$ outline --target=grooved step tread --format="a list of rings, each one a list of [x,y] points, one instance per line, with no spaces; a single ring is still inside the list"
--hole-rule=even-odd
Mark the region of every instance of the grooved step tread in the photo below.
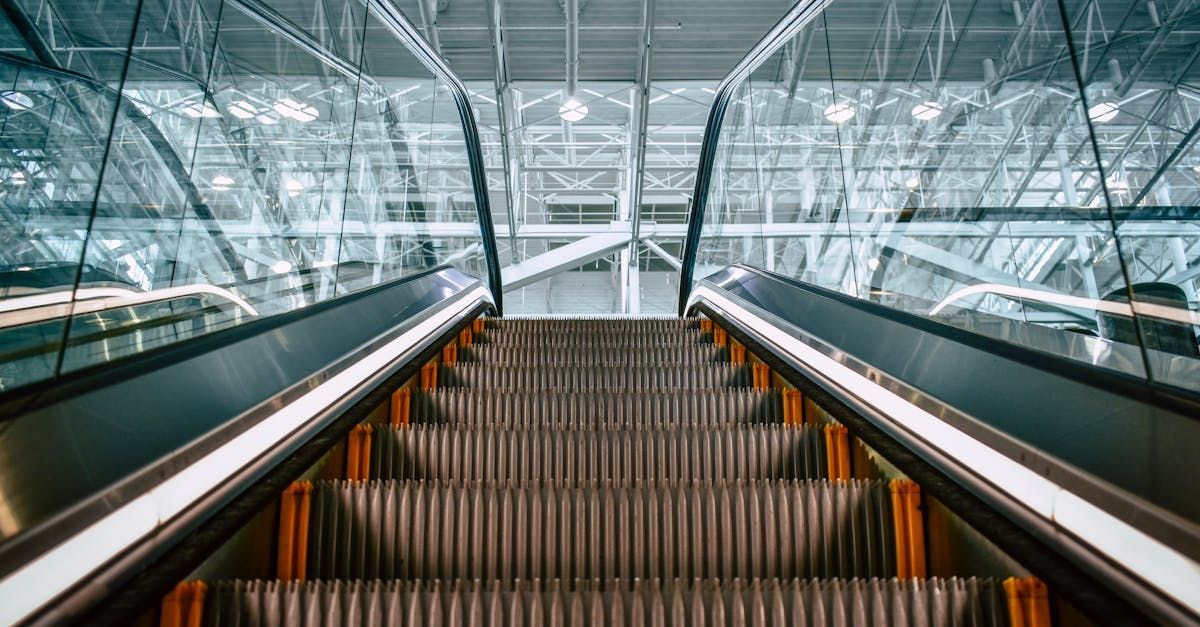
[[[418,425],[407,428],[380,427],[373,432],[371,478],[389,479],[486,481],[500,483],[555,481],[682,481],[752,479],[815,479],[828,477],[825,432],[819,428],[772,425],[747,425],[713,428],[617,429],[600,428],[523,430],[439,425]]]
[[[343,578],[527,578],[786,577],[886,577],[896,575],[895,537],[889,486],[882,481],[803,481],[695,482],[640,482],[629,486],[604,483],[570,487],[544,485],[484,486],[460,483],[403,481],[323,482],[315,485],[310,523],[308,576],[320,579]]]
[[[614,425],[654,425],[667,423],[696,426],[741,423],[781,423],[783,414],[780,393],[776,390],[725,389],[707,390],[657,390],[635,391],[610,390],[573,392],[554,390],[540,391],[455,389],[449,388],[414,393],[411,402],[412,422],[417,423],[516,426],[529,427],[556,425],[584,426],[602,423]]]
[[[412,626],[447,625],[474,627],[513,625],[672,625],[743,625],[815,627],[856,625],[1009,627],[1010,621],[1002,584],[994,579],[948,578],[900,581],[894,579],[830,580],[572,581],[477,581],[473,580],[312,582],[246,581],[219,582],[211,591],[211,625],[355,626],[362,625]]]

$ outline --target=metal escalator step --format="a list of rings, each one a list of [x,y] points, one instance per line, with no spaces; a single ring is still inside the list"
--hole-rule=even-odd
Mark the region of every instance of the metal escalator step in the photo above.
[[[315,487],[310,518],[308,574],[314,578],[482,578],[487,579],[717,577],[886,577],[896,575],[895,543],[888,486],[885,482],[855,481],[763,481],[711,483],[647,483],[634,486],[595,484],[580,487],[536,486],[486,486],[431,482],[322,482]]]
[[[525,482],[550,482],[572,484],[579,482],[612,481],[618,482],[777,479],[819,479],[827,477],[824,432],[810,427],[788,428],[778,425],[699,429],[589,429],[577,430],[549,429],[539,431],[418,425],[407,428],[376,428],[371,447],[371,477],[378,479],[488,482],[498,484]]]
[[[411,422],[429,424],[489,425],[510,427],[561,426],[590,426],[599,425],[636,427],[657,425],[702,426],[742,423],[782,423],[781,393],[777,390],[731,389],[725,390],[674,390],[628,391],[615,390],[574,392],[554,391],[496,391],[450,388],[413,393],[410,410]]]
[[[538,334],[525,331],[515,332],[487,332],[481,335],[478,341],[488,345],[570,346],[585,347],[597,346],[606,347],[639,346],[673,346],[708,343],[699,331],[689,331],[669,332],[657,331],[630,333],[617,333],[606,331],[567,332]]]
[[[675,364],[599,366],[565,365],[556,367],[540,368],[468,362],[461,362],[451,366],[443,365],[437,378],[441,387],[467,387],[481,389],[570,390],[605,389],[648,390],[750,387],[754,381],[750,366],[721,363],[707,363],[681,367]]]
[[[701,345],[634,347],[563,347],[503,346],[484,344],[475,344],[461,350],[463,360],[502,365],[506,364],[547,366],[552,365],[599,365],[603,364],[620,365],[632,365],[654,363],[672,363],[680,366],[727,361],[727,351],[723,348],[710,345]]]
[[[634,332],[650,330],[670,332],[698,328],[700,319],[694,318],[630,319],[608,318],[579,318],[565,319],[543,318],[505,318],[503,319],[488,319],[485,323],[485,331],[501,330],[508,331],[555,332],[585,329],[604,330],[615,332]]]
[[[207,605],[208,625],[307,627],[314,624],[332,627],[450,625],[468,627],[518,627],[522,625],[726,625],[822,627],[871,625],[903,627],[1006,627],[1010,624],[1002,583],[995,579],[948,578],[944,579],[788,580],[721,581],[717,580],[611,581],[532,581],[510,582],[482,581],[224,581],[213,584]]]

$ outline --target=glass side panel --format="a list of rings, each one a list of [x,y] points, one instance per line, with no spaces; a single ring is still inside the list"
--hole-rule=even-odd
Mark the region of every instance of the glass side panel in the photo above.
[[[12,2],[0,23],[6,54],[0,57],[0,357],[0,392],[272,315],[289,312],[447,263],[484,277],[483,246],[461,118],[452,91],[362,3],[266,6],[246,2],[145,0],[108,2],[99,16],[75,5],[32,0]]]
[[[1089,190],[1084,204],[1109,206],[1118,237],[1097,250],[1097,254],[1121,260],[1130,289],[1110,289],[1100,281],[1099,295],[1113,310],[1127,309],[1132,294],[1135,325],[1126,313],[1110,313],[1100,316],[1099,334],[1124,343],[1143,343],[1152,379],[1180,387],[1200,388],[1200,360],[1197,278],[1200,274],[1200,147],[1197,142],[1200,125],[1200,40],[1194,29],[1200,10],[1194,3],[1155,4],[1134,12],[1117,5],[1066,0],[1064,4],[1070,19],[1080,73],[1084,82],[1089,117],[1104,174],[1104,186]]]
[[[1200,76],[1200,38],[1180,25],[1193,23],[1200,13],[1191,3],[1141,9],[1079,1],[982,5],[966,0],[911,0],[904,2],[832,3],[734,86],[721,130],[697,252],[696,278],[729,263],[745,263],[1006,341],[1171,385],[1200,389],[1197,286],[1200,261],[1200,126],[1195,83]]]
[[[761,192],[755,158],[755,133],[752,96],[749,83],[744,83],[731,94],[714,163],[714,172],[708,200],[709,208],[701,238],[697,260],[697,275],[702,276],[733,263],[742,263],[759,266],[764,263],[760,208]]]
[[[106,7],[107,22],[99,22],[46,1],[12,2],[6,12],[6,39],[28,62],[0,61],[3,84],[0,96],[0,255],[0,390],[51,377],[58,369],[67,329],[67,317],[75,286],[125,285],[126,279],[84,258],[85,245],[93,218],[102,221],[96,202],[126,66],[126,56],[138,2],[116,1]],[[19,312],[30,307],[48,312],[48,318],[30,329],[4,323],[2,319],[28,319]],[[84,43],[93,51],[86,54],[70,52]]]
[[[436,86],[430,133],[429,175],[426,194],[428,206],[433,211],[433,219],[426,222],[427,230],[429,224],[444,225],[441,232],[428,232],[436,263],[454,265],[470,275],[483,276],[486,272],[482,238],[476,224],[477,206],[471,182],[469,156],[457,104],[450,89],[440,78]]]

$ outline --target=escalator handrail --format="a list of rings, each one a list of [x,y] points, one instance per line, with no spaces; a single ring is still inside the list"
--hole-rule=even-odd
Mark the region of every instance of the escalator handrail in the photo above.
[[[710,184],[725,113],[734,92],[753,71],[790,40],[799,30],[803,28],[829,4],[832,0],[800,0],[746,54],[723,79],[716,90],[706,124],[688,220],[688,228],[683,247],[682,266],[680,272],[678,308],[680,315],[684,313],[693,281],[698,247],[706,209]]]
[[[387,26],[394,36],[403,41],[422,63],[447,84],[453,95],[462,124],[468,157],[468,165],[471,173],[472,185],[481,232],[488,275],[487,281],[497,315],[503,315],[502,301],[503,293],[501,273],[482,150],[477,125],[467,89],[461,80],[448,64],[400,10],[389,0],[360,0]]]
[[[1171,450],[1152,449],[1147,455],[1187,463],[1177,451],[1193,442],[1170,428],[1191,420],[1197,406],[1187,399],[1166,400],[1144,383],[1086,365],[1049,356],[741,264],[699,281],[687,301],[688,313],[704,312],[731,331],[743,334],[847,406],[865,422],[1030,533],[1041,538],[1044,546],[1086,566],[1091,575],[1174,625],[1200,618],[1200,597],[1190,585],[1200,564],[1200,525],[1133,490],[1053,450],[1028,443],[993,420],[996,411],[1020,414],[1031,425],[1041,424],[1065,405],[1102,422],[1104,407],[1118,407],[1124,421],[1155,420],[1149,431],[1177,433]],[[1056,399],[1028,392],[1028,399],[1014,398],[1008,381],[1036,381],[1056,389]],[[910,382],[908,375],[918,370],[948,382],[940,387]],[[834,325],[860,340],[855,348],[826,335]],[[1132,445],[1120,467],[1149,465]],[[971,386],[954,383],[985,368],[992,373],[991,380],[971,379]],[[931,368],[938,361],[954,361],[957,373]],[[908,364],[904,377],[893,370],[896,360]],[[966,395],[977,400],[972,410],[959,405]],[[810,326],[803,320],[837,320],[827,325]],[[1041,412],[1030,411],[1025,400],[1044,406]],[[864,333],[864,316],[878,333]],[[977,394],[980,383],[992,389],[990,394]],[[1177,469],[1166,465],[1163,474],[1178,476]],[[1124,444],[1133,432],[1119,432]],[[1132,385],[1143,393],[1130,396]],[[865,344],[878,349],[859,352]],[[1008,378],[1020,369],[1021,378]],[[969,357],[970,351],[987,358]]]
[[[102,472],[83,488],[53,491],[54,483],[47,478],[44,492],[6,495],[14,508],[28,515],[0,543],[0,598],[20,600],[0,605],[0,625],[23,621],[61,602],[77,610],[130,576],[146,555],[170,546],[391,377],[414,363],[463,324],[494,305],[482,281],[452,268],[442,268],[401,279],[295,311],[259,319],[228,330],[169,345],[113,367],[97,366],[76,373],[68,390],[58,381],[50,391],[34,385],[17,390],[17,397],[2,397],[3,433],[11,467],[0,469],[0,485],[24,485],[37,468],[12,456],[18,451],[37,458],[37,446],[54,444],[53,434],[68,423],[80,427],[72,431],[91,447],[76,456],[66,456],[61,465],[102,469],[127,465],[133,470]],[[131,462],[124,448],[85,434],[102,428],[141,434],[149,423],[159,449],[138,451]],[[231,387],[222,368],[238,371],[240,385]],[[105,462],[119,455],[119,464]]]

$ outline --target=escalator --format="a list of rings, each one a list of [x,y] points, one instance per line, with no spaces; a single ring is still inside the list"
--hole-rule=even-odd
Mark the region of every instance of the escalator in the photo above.
[[[440,148],[471,181],[452,193],[415,182],[399,200],[347,180],[340,232],[305,216],[322,214],[290,150],[283,161],[231,149],[231,163],[264,163],[193,181],[135,98],[46,58],[2,60],[40,77],[38,103],[85,97],[118,101],[131,134],[98,126],[90,135],[135,138],[115,145],[115,161],[160,166],[161,177],[123,168],[125,204],[91,204],[94,220],[58,229],[24,228],[62,212],[49,186],[18,177],[35,210],[4,222],[11,241],[29,240],[10,269],[0,319],[0,624],[161,625],[981,625],[1200,624],[1200,493],[1192,479],[1200,437],[1196,315],[1185,289],[1148,300],[1122,267],[1117,242],[1131,235],[1175,239],[1174,271],[1189,282],[1195,207],[1124,208],[1130,229],[1120,233],[1088,207],[913,207],[932,180],[898,172],[904,206],[866,206],[868,193],[813,201],[813,177],[800,177],[805,205],[750,221],[730,199],[736,172],[764,172],[746,197],[767,198],[773,173],[825,168],[778,153],[748,165],[719,142],[725,117],[763,138],[754,125],[849,124],[855,110],[818,82],[847,65],[822,62],[817,76],[775,83],[800,57],[842,54],[813,26],[856,20],[852,3],[798,2],[714,92],[680,260],[659,247],[679,271],[678,317],[522,318],[505,314],[503,293],[531,275],[503,281],[475,110],[468,89],[391,1],[362,0],[358,62],[261,1],[225,0],[217,49],[234,59],[256,59],[260,35],[321,67],[327,82],[353,77],[358,101],[346,140],[387,150],[351,168],[416,181],[411,141],[433,135],[427,119],[404,122],[391,103],[407,94],[434,103]],[[206,86],[181,115],[243,125],[264,146],[290,146],[335,113],[288,98],[267,108],[246,100],[210,104]],[[756,116],[750,80],[769,85],[763,96],[810,88],[817,115]],[[1030,277],[1091,276],[1085,295],[1054,291],[998,272],[1021,264]],[[189,210],[159,215],[157,179],[169,179],[188,196]],[[39,20],[12,2],[5,10],[31,50],[38,49]],[[651,233],[614,222],[610,237],[649,247]],[[932,128],[944,105],[919,99],[912,116]],[[238,81],[284,94],[248,62]],[[157,25],[156,3],[138,1],[127,12]],[[1055,29],[1052,12],[1024,18],[1021,28]],[[1025,263],[982,265],[1006,246]],[[7,95],[16,122],[33,123],[27,105]],[[70,14],[66,30],[88,34],[90,21]],[[827,172],[854,165],[848,144]],[[58,259],[97,234],[77,259]],[[324,173],[331,157],[323,155],[307,168]],[[270,212],[239,205],[266,197]],[[1054,175],[1091,185],[1105,177]],[[80,174],[69,154],[55,168]],[[940,119],[986,115],[983,106]],[[1010,246],[1001,231],[1035,241]],[[663,223],[654,237],[684,236]],[[796,198],[788,182],[775,200]]]
[[[1014,568],[1005,577],[972,576],[988,568],[976,565],[930,577],[931,551],[961,552],[960,541],[999,555],[979,536],[927,540],[921,492],[815,405],[707,319],[662,320],[479,319],[389,399],[387,411],[353,429],[345,442],[283,493],[276,512],[261,514],[263,528],[278,520],[273,540],[235,543],[254,550],[215,556],[201,571],[247,575],[247,564],[274,562],[272,579],[209,578],[182,583],[161,603],[160,625],[446,624],[451,625],[551,624],[806,624],[1049,625],[1052,608],[1044,585]]]

